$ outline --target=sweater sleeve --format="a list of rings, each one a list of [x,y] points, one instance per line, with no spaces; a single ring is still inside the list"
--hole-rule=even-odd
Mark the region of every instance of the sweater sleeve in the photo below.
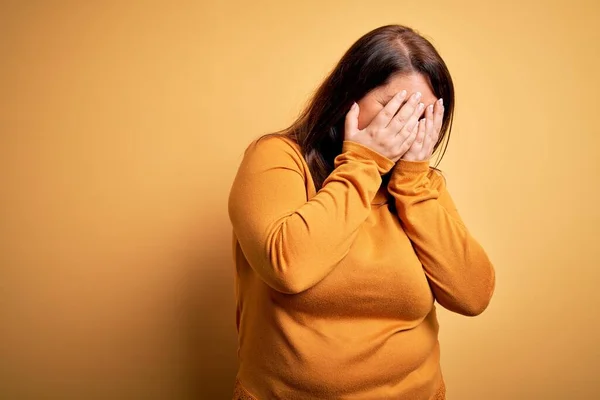
[[[394,198],[398,215],[413,246],[421,262],[437,301],[447,309],[465,315],[472,316],[480,314],[488,306],[495,287],[495,273],[494,268],[484,250],[468,231],[457,210],[446,188],[444,177],[438,171],[429,168],[429,161],[412,161],[400,160],[394,169],[387,189]]]
[[[394,167],[394,162],[374,151],[357,143],[344,141],[342,153],[335,158],[334,170],[325,181],[321,190],[309,200],[307,194],[307,178],[301,154],[287,140],[277,137],[266,137],[252,143],[247,150],[239,168],[229,195],[228,209],[234,232],[242,250],[250,265],[261,279],[274,289],[286,293],[299,293],[315,285],[328,275],[347,254],[360,226],[368,217],[372,201],[382,182],[381,176]]]

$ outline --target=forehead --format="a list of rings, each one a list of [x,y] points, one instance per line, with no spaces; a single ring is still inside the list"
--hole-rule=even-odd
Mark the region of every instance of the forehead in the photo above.
[[[379,94],[381,96],[388,100],[397,93],[403,90],[407,90],[408,96],[418,91],[422,93],[422,102],[426,104],[426,105],[434,103],[437,99],[434,94],[426,78],[422,74],[418,74],[405,75],[399,75],[392,77],[388,83],[378,88]]]

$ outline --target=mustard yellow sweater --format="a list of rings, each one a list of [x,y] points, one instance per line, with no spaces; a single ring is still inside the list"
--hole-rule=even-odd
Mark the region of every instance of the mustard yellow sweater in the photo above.
[[[445,186],[445,179],[426,162],[392,161],[372,150],[354,142],[345,141],[342,152],[335,160],[335,168],[317,194],[307,166],[296,143],[282,136],[267,136],[251,144],[246,151],[230,192],[229,213],[234,233],[239,367],[235,398],[264,400],[361,399],[444,399],[444,385],[440,369],[438,329],[434,300],[449,310],[466,315],[477,315],[487,307],[494,289],[495,273],[486,253],[465,227]]]

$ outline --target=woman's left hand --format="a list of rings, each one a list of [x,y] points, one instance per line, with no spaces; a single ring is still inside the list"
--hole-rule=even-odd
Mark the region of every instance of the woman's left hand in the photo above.
[[[429,105],[425,111],[425,117],[420,120],[416,138],[409,149],[401,158],[408,161],[422,161],[429,160],[432,154],[434,147],[438,140],[443,120],[444,107],[441,101],[443,99],[440,99],[434,103],[436,105]]]

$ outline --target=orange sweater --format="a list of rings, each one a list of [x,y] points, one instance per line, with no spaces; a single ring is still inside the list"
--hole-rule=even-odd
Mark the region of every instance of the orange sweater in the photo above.
[[[464,226],[445,186],[445,179],[426,162],[392,161],[372,150],[354,142],[344,142],[342,153],[335,160],[335,168],[317,194],[308,169],[296,143],[282,136],[267,136],[249,145],[234,181],[229,198],[229,214],[233,227],[240,365],[237,377],[237,398],[262,400],[363,399],[425,399],[444,398],[439,356],[438,329],[434,300],[448,309],[466,315],[478,315],[488,306],[495,284],[494,270],[485,252]]]

